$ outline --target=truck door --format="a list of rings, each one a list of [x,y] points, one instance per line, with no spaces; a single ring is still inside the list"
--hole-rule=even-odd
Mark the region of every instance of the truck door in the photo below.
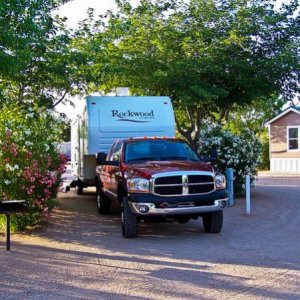
[[[117,197],[117,192],[118,180],[120,169],[119,163],[117,166],[112,165],[108,165],[104,166],[104,177],[103,184],[106,191],[109,195],[111,197],[116,199]],[[122,144],[121,142],[117,142],[112,148],[108,156],[107,160],[109,161],[116,162],[120,162],[120,160]]]

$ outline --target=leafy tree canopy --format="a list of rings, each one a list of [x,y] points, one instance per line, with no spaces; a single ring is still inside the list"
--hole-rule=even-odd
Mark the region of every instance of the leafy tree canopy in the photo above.
[[[177,0],[142,0],[137,7],[132,7],[128,0],[117,0],[118,10],[114,13],[110,11],[96,21],[91,10],[89,19],[82,23],[73,42],[73,48],[80,52],[86,59],[88,68],[81,70],[90,85],[91,90],[110,90],[118,86],[129,86],[133,94],[156,95],[167,95],[171,97],[177,114],[178,131],[193,144],[198,139],[202,120],[209,117],[222,121],[229,119],[232,108],[239,108],[251,105],[257,101],[263,102],[272,99],[277,99],[280,94],[284,100],[292,100],[299,89],[299,47],[300,19],[297,10],[299,5],[297,0],[293,0],[287,5],[283,5],[279,11],[274,11],[273,0],[192,0],[188,2]]]
[[[33,100],[43,106],[52,107],[58,101],[62,100],[66,96],[67,92],[72,92],[76,83],[73,74],[73,65],[76,60],[76,56],[69,47],[70,41],[70,33],[65,29],[64,20],[58,17],[52,15],[53,10],[57,9],[60,5],[68,1],[62,0],[0,0],[0,25],[1,29],[0,36],[0,97],[1,101],[13,100],[21,103],[28,99]]]

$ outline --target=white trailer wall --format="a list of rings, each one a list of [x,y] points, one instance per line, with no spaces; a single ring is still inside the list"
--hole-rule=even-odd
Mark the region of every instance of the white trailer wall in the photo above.
[[[114,141],[117,139],[133,137],[143,137],[162,136],[175,137],[175,120],[171,100],[167,97],[104,97],[92,96],[87,97],[88,127],[88,145],[87,154],[93,154],[100,152],[107,152]]]
[[[71,159],[73,174],[78,178],[86,185],[93,185],[95,176],[95,170],[96,166],[95,157],[96,153],[101,152],[107,153],[115,140],[123,138],[138,137],[151,137],[158,136],[175,137],[175,121],[172,103],[168,97],[157,97],[147,96],[143,97],[129,96],[87,96],[86,103],[83,114],[73,122],[71,130]]]

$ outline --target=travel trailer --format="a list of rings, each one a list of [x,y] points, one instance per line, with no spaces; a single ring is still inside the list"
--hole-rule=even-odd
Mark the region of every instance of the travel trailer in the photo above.
[[[77,194],[83,194],[83,188],[95,185],[96,154],[100,152],[108,153],[108,151],[115,140],[119,139],[139,137],[175,137],[175,119],[171,101],[168,97],[146,96],[88,96],[85,102],[85,106],[82,115],[78,116],[71,126],[71,166],[76,179],[71,185],[71,187],[77,187]]]

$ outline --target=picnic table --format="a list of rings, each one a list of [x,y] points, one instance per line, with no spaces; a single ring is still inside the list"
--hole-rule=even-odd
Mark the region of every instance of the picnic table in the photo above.
[[[27,204],[26,200],[4,200],[0,201],[0,214],[5,214],[6,216],[6,250],[10,252],[10,220],[11,214],[19,213],[23,213],[27,211]]]

